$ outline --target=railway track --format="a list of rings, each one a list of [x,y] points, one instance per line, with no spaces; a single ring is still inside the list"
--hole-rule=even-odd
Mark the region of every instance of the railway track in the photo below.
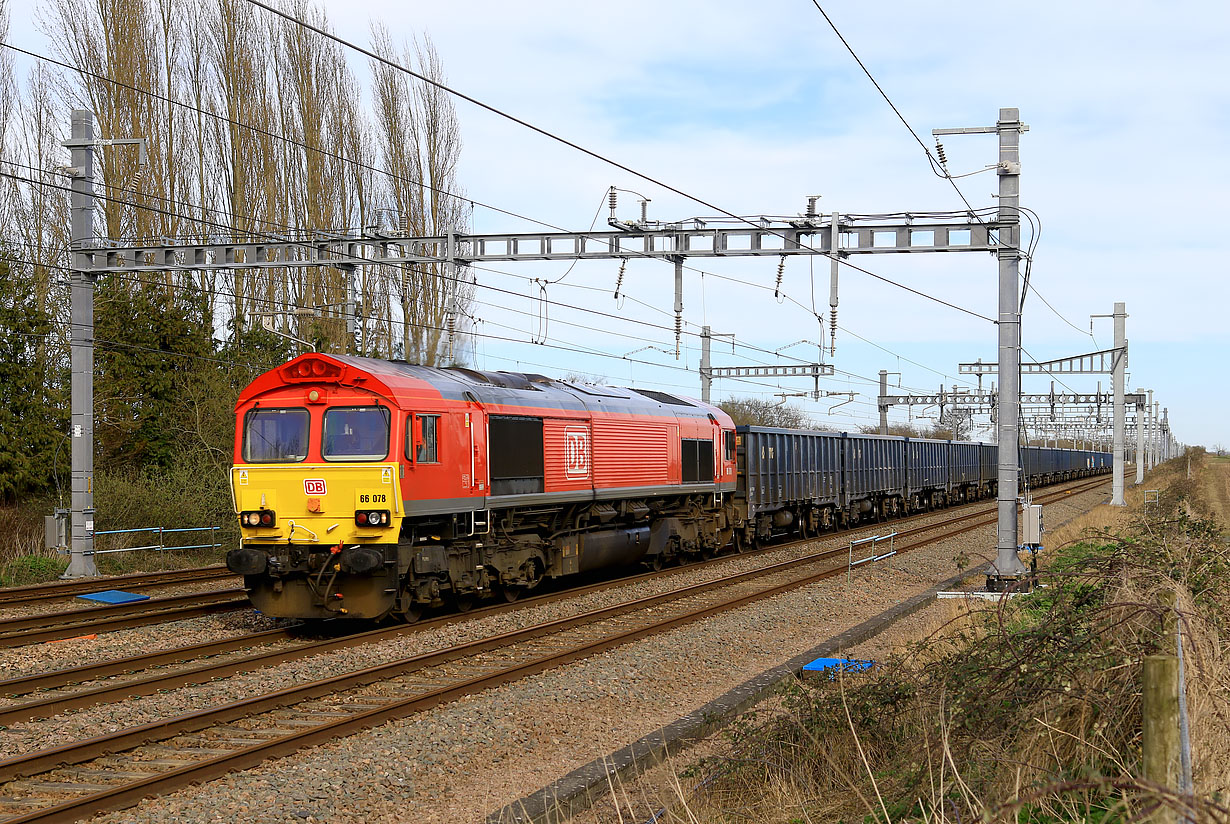
[[[18,607],[58,599],[70,598],[107,589],[117,589],[137,591],[163,586],[240,577],[220,565],[147,573],[136,573],[99,578],[65,581],[0,589],[0,607]]]
[[[276,629],[211,642],[201,643],[0,681],[0,695],[15,696],[33,693],[72,690],[71,695],[52,695],[0,709],[0,726],[137,695],[147,695],[186,684],[224,677],[256,668],[271,666],[314,654],[437,628],[469,618],[547,604],[566,598],[580,597],[599,589],[696,570],[710,564],[720,564],[733,556],[724,557],[658,572],[649,572],[535,596],[513,605],[497,604],[469,613],[440,616],[409,627],[401,625],[352,634],[342,638],[313,641],[304,640],[298,627]],[[985,514],[985,507],[947,519],[939,524],[922,525],[899,533],[903,538],[935,529],[945,528]],[[269,644],[300,641],[291,648],[271,650],[235,657],[234,653]],[[1096,487],[1103,481],[1092,481],[1052,493],[1056,496]],[[805,539],[756,551],[765,554],[819,539]],[[193,665],[194,659],[225,658],[208,664]],[[113,677],[119,675],[138,676],[116,683]],[[89,682],[110,679],[107,683],[91,687]],[[936,513],[923,513],[912,518],[923,518]],[[138,674],[158,668],[147,677]]]
[[[205,780],[474,693],[846,572],[845,545],[748,571],[536,625],[443,650],[421,654],[303,684],[0,762],[0,780],[5,782],[0,808],[5,824],[72,821],[96,812],[132,805],[144,797]],[[897,551],[904,554],[958,534],[995,523],[994,513],[978,512],[964,514],[944,524],[928,524],[898,533]],[[1041,496],[1051,500],[1106,484],[1100,480]],[[421,630],[420,626],[393,628],[401,632]]]
[[[152,624],[197,617],[241,608],[249,602],[243,588],[227,589],[150,599],[136,603],[94,607],[40,614],[0,620],[0,649]]]

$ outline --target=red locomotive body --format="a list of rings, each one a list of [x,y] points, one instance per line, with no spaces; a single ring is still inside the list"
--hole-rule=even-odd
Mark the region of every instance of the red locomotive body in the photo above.
[[[236,406],[237,428],[232,482],[243,544],[228,554],[228,567],[244,575],[254,605],[267,614],[289,617],[416,615],[425,607],[451,601],[463,608],[500,592],[509,599],[547,579],[639,560],[654,565],[673,557],[705,554],[727,545],[734,530],[735,436],[732,420],[717,407],[652,391],[572,384],[534,375],[423,367],[388,361],[308,353],[260,377],[243,392]]]

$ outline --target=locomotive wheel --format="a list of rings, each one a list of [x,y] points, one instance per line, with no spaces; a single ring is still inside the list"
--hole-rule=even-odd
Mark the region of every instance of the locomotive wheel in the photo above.
[[[456,597],[454,601],[457,609],[460,612],[468,612],[473,610],[475,605],[475,599],[473,595],[464,595]]]
[[[523,591],[520,587],[502,587],[501,589],[506,602],[513,603],[519,599]]]
[[[418,604],[414,604],[401,612],[402,619],[409,624],[417,623],[423,617],[424,611],[423,606]]]

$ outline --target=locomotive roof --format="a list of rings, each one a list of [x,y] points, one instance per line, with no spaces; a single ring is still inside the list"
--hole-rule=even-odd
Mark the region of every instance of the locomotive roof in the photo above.
[[[325,383],[370,388],[400,402],[409,402],[436,395],[444,399],[476,402],[486,406],[497,405],[616,412],[702,418],[713,416],[725,426],[733,425],[720,408],[692,399],[653,390],[573,383],[530,373],[480,371],[461,367],[438,368],[412,364],[402,361],[313,353],[307,353],[260,376],[242,392],[237,405],[242,405],[267,392],[293,384]],[[329,369],[337,375],[298,377],[296,371],[302,363],[334,364],[342,369]]]

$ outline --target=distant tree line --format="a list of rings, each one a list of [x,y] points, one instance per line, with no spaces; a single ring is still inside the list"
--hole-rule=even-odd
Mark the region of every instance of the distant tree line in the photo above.
[[[730,416],[736,426],[757,426],[794,429],[824,429],[828,427],[818,427],[802,409],[782,403],[748,397],[741,398],[731,397],[717,405]]]
[[[746,425],[794,429],[831,430],[835,427],[816,424],[807,413],[797,407],[761,399],[732,397],[717,404],[730,415],[736,426]],[[894,423],[889,425],[886,435],[951,440],[968,440],[972,427],[971,416],[967,410],[948,410],[937,421],[930,425]],[[879,434],[879,425],[862,425],[856,429],[864,434]]]

